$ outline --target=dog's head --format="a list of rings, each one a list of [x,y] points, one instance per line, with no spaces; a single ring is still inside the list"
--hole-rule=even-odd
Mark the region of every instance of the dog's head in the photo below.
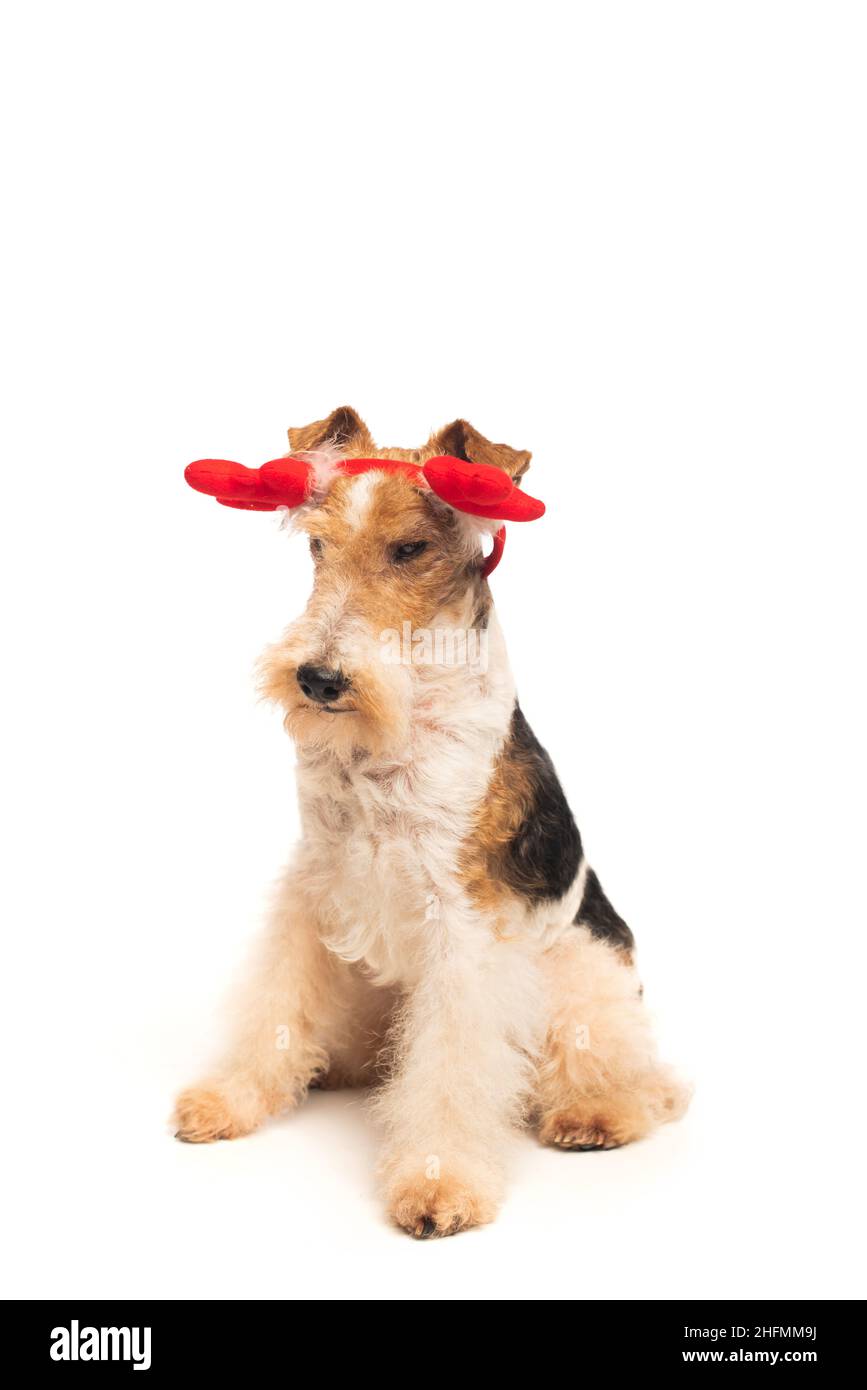
[[[435,683],[442,664],[478,659],[491,598],[481,565],[483,540],[497,529],[498,523],[466,515],[443,502],[416,475],[374,467],[357,475],[340,471],[340,459],[365,458],[420,464],[439,455],[496,466],[517,482],[529,466],[530,453],[490,442],[463,419],[451,423],[418,449],[378,448],[356,411],[344,406],[322,421],[289,432],[290,453],[311,463],[315,482],[308,502],[291,513],[293,525],[307,533],[314,567],[313,589],[305,611],[263,659],[263,689],[285,709],[287,730],[300,744],[327,747],[347,755],[361,749],[380,753],[404,744],[421,685]]]

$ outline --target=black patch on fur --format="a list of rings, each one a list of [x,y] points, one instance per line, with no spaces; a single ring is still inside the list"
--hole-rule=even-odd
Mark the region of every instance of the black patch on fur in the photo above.
[[[527,774],[532,790],[532,801],[525,817],[506,849],[502,870],[504,880],[512,890],[534,901],[554,900],[563,896],[572,885],[581,863],[583,852],[579,833],[549,755],[535,737],[517,702],[512,717],[507,756],[515,759]]]
[[[633,935],[629,927],[613,908],[602,888],[596,873],[592,869],[588,871],[583,899],[575,919],[575,924],[587,926],[594,937],[605,941],[613,947],[625,950],[632,950],[635,944]]]

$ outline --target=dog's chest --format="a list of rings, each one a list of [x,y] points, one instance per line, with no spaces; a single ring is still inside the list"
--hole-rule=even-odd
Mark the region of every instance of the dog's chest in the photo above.
[[[462,898],[461,855],[490,772],[490,757],[451,764],[442,754],[409,765],[347,768],[319,767],[298,770],[304,830],[304,858],[316,890],[326,944],[344,959],[362,961],[384,983],[406,983],[418,974],[426,945],[443,930]]]

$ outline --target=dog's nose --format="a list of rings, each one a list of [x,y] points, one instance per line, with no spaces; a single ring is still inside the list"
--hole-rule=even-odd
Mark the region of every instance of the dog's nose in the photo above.
[[[349,681],[340,670],[330,670],[306,664],[299,667],[297,671],[297,682],[306,697],[319,703],[328,704],[338,699],[349,686]]]

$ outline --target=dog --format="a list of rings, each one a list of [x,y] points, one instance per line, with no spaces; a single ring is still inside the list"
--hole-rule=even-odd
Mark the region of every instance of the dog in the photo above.
[[[242,993],[230,1045],[210,1077],[179,1095],[174,1115],[178,1139],[196,1143],[248,1135],[267,1118],[296,1107],[311,1086],[370,1087],[385,1139],[380,1174],[388,1214],[415,1237],[447,1235],[491,1221],[501,1203],[510,1135],[531,1125],[543,1144],[570,1150],[609,1149],[641,1138],[685,1110],[689,1092],[657,1057],[635,964],[633,933],[611,905],[592,869],[551,761],[518,704],[482,556],[497,524],[448,506],[409,468],[340,469],[347,458],[420,465],[442,455],[501,470],[518,486],[532,455],[489,440],[462,419],[435,433],[421,449],[378,448],[357,412],[344,406],[322,421],[289,432],[290,455],[310,465],[313,492],[289,517],[308,537],[316,576],[306,611],[262,660],[262,690],[281,706],[296,749],[302,840],[275,897],[267,931]],[[418,635],[473,634],[456,656]]]

